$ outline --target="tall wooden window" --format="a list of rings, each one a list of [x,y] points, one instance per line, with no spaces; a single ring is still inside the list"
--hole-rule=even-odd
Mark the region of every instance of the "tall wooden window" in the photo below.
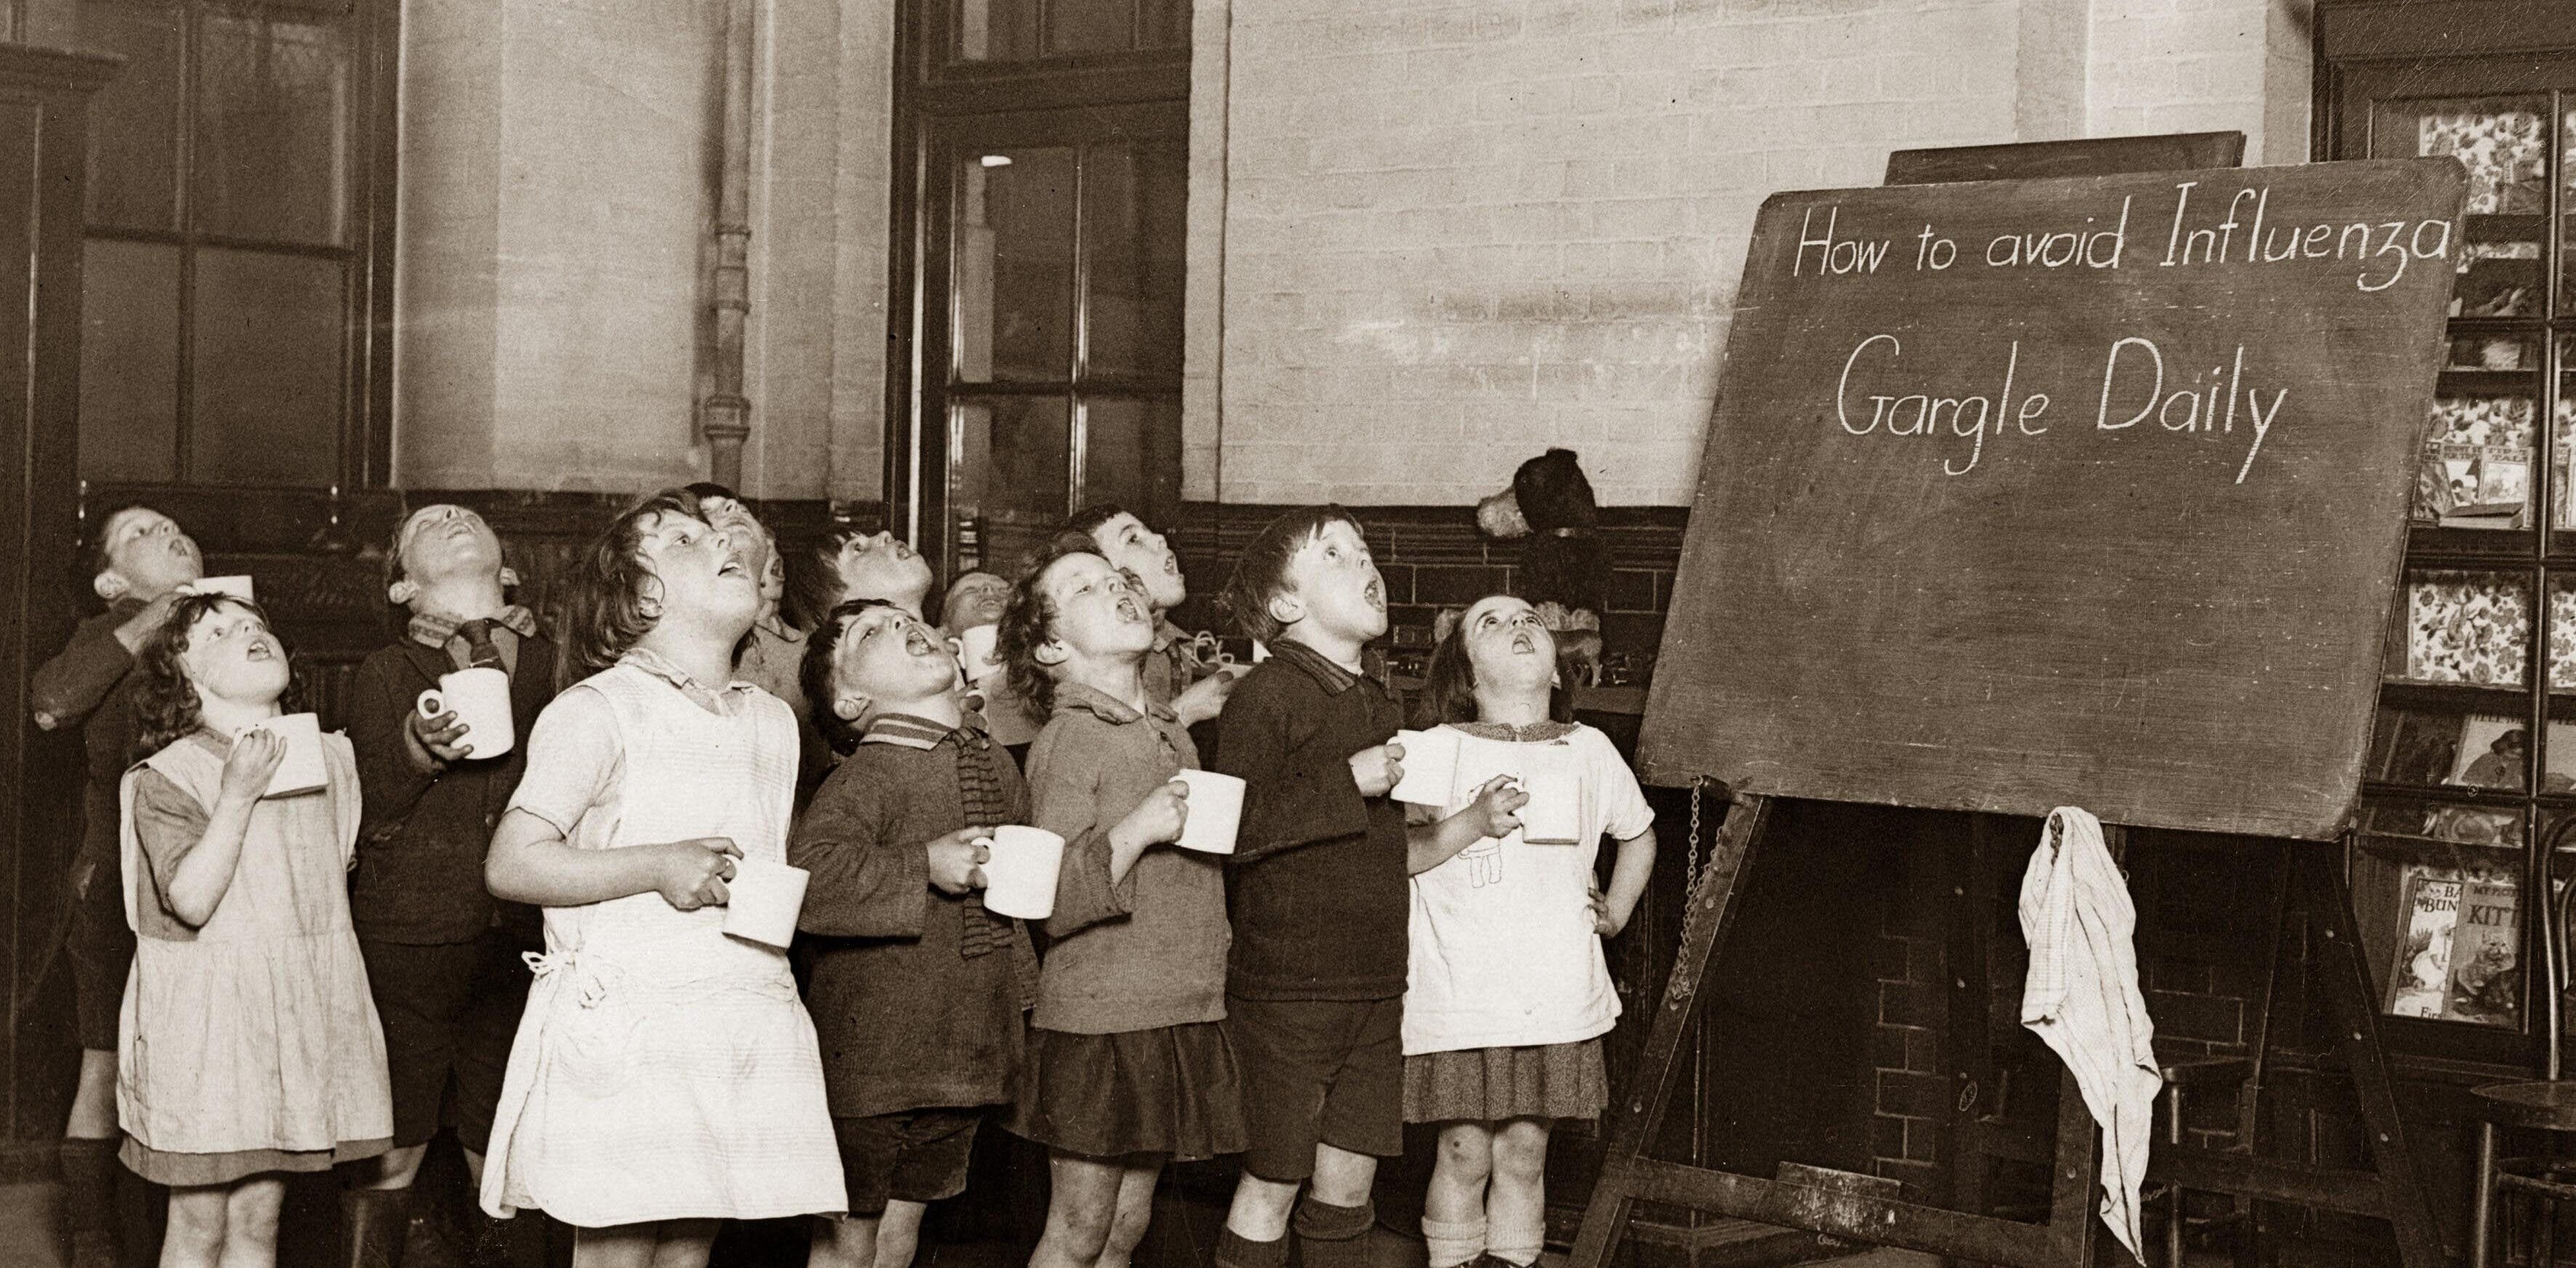
[[[392,0],[82,0],[82,42],[127,58],[126,72],[100,94],[92,115],[81,394],[81,472],[91,482],[314,488],[383,483],[390,376],[380,369],[390,322],[391,95],[396,5]]]
[[[917,357],[899,357],[891,397],[888,489],[896,518],[950,569],[1009,566],[1077,506],[1111,500],[1154,523],[1169,524],[1178,511],[1188,147],[1188,7],[1184,0],[918,0],[906,9],[895,170],[919,174],[896,218],[898,333],[917,337]]]

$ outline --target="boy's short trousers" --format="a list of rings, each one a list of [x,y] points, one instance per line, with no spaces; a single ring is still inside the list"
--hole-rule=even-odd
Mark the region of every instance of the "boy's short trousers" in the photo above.
[[[834,1116],[833,1123],[845,1177],[850,1216],[881,1217],[891,1199],[923,1203],[954,1197],[966,1189],[974,1137],[984,1117],[983,1109],[931,1107],[870,1116]]]
[[[393,1145],[398,1148],[425,1144],[438,1132],[452,1079],[458,1140],[464,1148],[481,1154],[488,1144],[511,1048],[525,1007],[532,973],[520,956],[522,940],[497,928],[470,943],[417,945],[358,939],[384,1035],[393,1115]]]
[[[1401,1043],[1402,998],[1367,1001],[1258,1000],[1228,995],[1225,1025],[1239,1065],[1249,1147],[1242,1162],[1247,1173],[1281,1183],[1310,1177],[1317,1143],[1382,1158],[1402,1153],[1403,1063]]]
[[[136,950],[136,936],[126,922],[118,861],[112,852],[102,859],[76,858],[73,866],[66,949],[72,963],[77,1037],[82,1049],[113,1052],[119,1049],[119,1021],[124,988]]]

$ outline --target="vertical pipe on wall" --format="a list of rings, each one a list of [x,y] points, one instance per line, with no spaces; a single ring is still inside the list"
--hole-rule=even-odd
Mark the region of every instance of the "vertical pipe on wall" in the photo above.
[[[751,234],[748,210],[749,158],[751,146],[751,96],[754,61],[754,0],[724,0],[721,159],[716,220],[711,244],[715,259],[710,307],[713,321],[713,360],[707,393],[699,407],[700,430],[710,449],[710,478],[736,490],[742,485],[742,452],[750,431],[750,404],[745,394],[745,333],[748,311],[748,245]]]

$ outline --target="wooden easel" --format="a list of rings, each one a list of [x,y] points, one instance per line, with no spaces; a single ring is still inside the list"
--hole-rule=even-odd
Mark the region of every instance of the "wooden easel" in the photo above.
[[[1574,1248],[1571,1268],[1601,1268],[1624,1234],[1636,1201],[1647,1201],[1845,1238],[2020,1268],[2088,1268],[2093,1262],[2098,1133],[2070,1076],[2061,1076],[2049,1219],[2035,1224],[1654,1160],[1642,1154],[1661,1126],[1682,1062],[1684,1042],[1705,1003],[1698,988],[1724,947],[1739,882],[1771,814],[1769,798],[1747,795],[1729,811],[1686,913],[1687,930],[1640,1062],[1652,1074],[1615,1107],[1602,1169]],[[2325,843],[2282,842],[2277,863],[2319,927],[2317,971],[2334,1014],[2340,1051],[2348,1059],[2379,1171],[2344,1171],[2193,1150],[2166,1150],[2152,1156],[2149,1177],[2180,1182],[2196,1191],[2246,1194],[2264,1200],[2301,1203],[2390,1220],[2405,1268],[2440,1268],[2444,1258],[2438,1225],[2405,1139],[2376,1025],[2377,1011],[2342,875]]]
[[[1690,1034],[1707,1003],[1698,988],[1718,961],[1734,914],[1735,894],[1772,815],[1769,797],[1747,794],[1727,814],[1706,867],[1686,901],[1683,938],[1640,1063],[1649,1074],[1613,1110],[1604,1161],[1573,1251],[1571,1268],[1603,1268],[1624,1236],[1636,1202],[1645,1201],[1847,1239],[2020,1268],[2093,1268],[2099,1136],[2072,1077],[2061,1071],[2048,1218],[2034,1223],[1647,1158],[1643,1151],[1662,1127]],[[2443,1268],[2441,1235],[2397,1110],[2377,1026],[2378,1010],[2345,879],[2327,842],[2279,841],[2273,865],[2316,929],[2317,965],[2370,1136],[2375,1172],[2335,1170],[2198,1150],[2168,1149],[2152,1152],[2148,1178],[2177,1182],[2190,1189],[2308,1205],[2389,1220],[2405,1268]],[[2203,134],[1910,151],[1890,155],[1889,185],[2231,167],[2241,164],[2243,137],[2237,133]],[[1973,902],[1961,904],[1961,920],[1985,920]]]

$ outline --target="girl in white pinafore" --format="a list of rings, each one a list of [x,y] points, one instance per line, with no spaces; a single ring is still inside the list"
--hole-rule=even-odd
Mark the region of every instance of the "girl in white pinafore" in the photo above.
[[[661,1224],[661,1241],[711,1239],[712,1223],[671,1231],[671,1222],[838,1213],[846,1201],[814,1033],[782,951],[724,934],[723,886],[710,878],[700,890],[668,879],[662,860],[714,860],[713,879],[733,872],[716,839],[730,840],[742,859],[783,863],[798,752],[797,725],[785,704],[745,682],[712,688],[686,672],[673,613],[705,626],[701,606],[719,608],[716,639],[730,619],[738,551],[698,519],[686,494],[663,494],[628,512],[597,549],[591,586],[633,585],[619,561],[643,563],[651,627],[612,666],[569,688],[539,716],[527,739],[527,767],[493,847],[496,891],[514,842],[545,836],[538,849],[602,853],[554,857],[549,876],[621,874],[602,901],[545,906],[546,946],[508,1067],[482,1184],[482,1206],[498,1217],[531,1206],[584,1230]],[[575,647],[615,647],[617,632],[592,630]],[[599,1263],[625,1259],[600,1239]]]
[[[289,746],[263,729],[295,704],[287,656],[255,604],[213,593],[181,599],[137,652],[135,705],[151,755],[124,775],[121,789],[125,914],[140,937],[122,1001],[117,1099],[124,1163],[142,1177],[171,1187],[164,1266],[272,1263],[285,1172],[316,1171],[385,1152],[393,1132],[385,1048],[349,913],[345,887],[359,824],[359,779],[347,739],[321,733],[318,782],[268,795]]]

